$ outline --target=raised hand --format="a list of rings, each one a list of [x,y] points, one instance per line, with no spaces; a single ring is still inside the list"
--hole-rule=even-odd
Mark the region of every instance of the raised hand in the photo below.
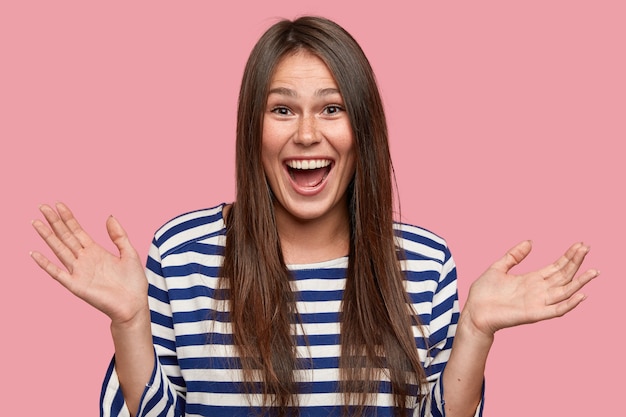
[[[61,268],[38,252],[32,252],[31,256],[39,266],[71,292],[110,317],[113,323],[123,324],[133,320],[140,313],[145,313],[148,307],[147,292],[148,285],[142,264],[135,249],[131,245],[124,230],[115,218],[109,217],[106,223],[108,234],[119,251],[119,255],[112,254],[98,244],[84,231],[67,206],[58,202],[56,210],[47,205],[41,205],[40,210],[47,221],[48,225],[38,219],[33,222],[33,227],[51,249],[65,268]]]
[[[599,275],[599,271],[591,269],[577,276],[580,267],[590,248],[582,243],[576,243],[569,248],[566,253],[553,263],[536,271],[517,276],[509,271],[531,252],[531,242],[524,241],[509,250],[504,257],[497,261],[472,284],[463,312],[466,318],[470,320],[476,330],[490,337],[498,330],[518,325],[535,322],[561,316],[572,310],[585,299],[585,295],[579,291],[589,282]]]

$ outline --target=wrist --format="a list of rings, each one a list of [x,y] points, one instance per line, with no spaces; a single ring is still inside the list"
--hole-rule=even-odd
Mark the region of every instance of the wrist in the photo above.
[[[147,330],[150,331],[151,320],[149,307],[147,305],[131,316],[131,318],[124,320],[112,320],[110,325],[111,331],[114,336],[121,333],[133,333],[137,331]]]
[[[460,315],[456,330],[456,334],[455,338],[461,338],[474,341],[476,343],[489,346],[493,343],[495,336],[495,331],[487,330],[483,329],[476,324],[475,318],[472,314],[470,310],[464,308]]]

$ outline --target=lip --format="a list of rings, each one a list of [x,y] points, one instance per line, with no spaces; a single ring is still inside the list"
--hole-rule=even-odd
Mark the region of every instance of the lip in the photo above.
[[[325,157],[301,157],[297,158],[289,158],[284,160],[283,164],[285,175],[293,190],[298,194],[304,196],[314,196],[322,192],[332,174],[335,163],[334,159]],[[320,164],[319,168],[328,167],[328,172],[324,177],[320,183],[312,187],[302,186],[295,182],[295,181],[290,174],[289,169],[303,169],[303,165],[310,165],[315,162],[315,169]],[[314,169],[309,167],[308,169]]]

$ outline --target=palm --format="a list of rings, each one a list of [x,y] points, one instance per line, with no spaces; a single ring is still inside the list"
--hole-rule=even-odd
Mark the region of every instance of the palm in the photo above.
[[[123,317],[133,313],[123,311],[125,305],[135,305],[146,292],[147,288],[147,283],[141,264],[133,259],[121,258],[113,255],[95,243],[84,249],[73,265],[73,271],[70,275],[72,280],[68,289],[82,299],[86,301],[112,318],[123,320]],[[141,281],[130,279],[137,276],[141,276]]]
[[[147,283],[143,269],[136,252],[129,243],[124,231],[114,218],[109,218],[107,225],[110,237],[120,251],[120,256],[115,256],[93,241],[89,235],[82,229],[69,209],[60,203],[57,207],[58,214],[49,206],[42,206],[41,210],[50,226],[48,227],[38,220],[33,223],[34,227],[65,267],[65,269],[60,268],[39,253],[33,253],[33,258],[44,270],[71,292],[107,315],[115,322],[124,322],[131,319],[147,305]]]
[[[586,297],[579,290],[599,273],[594,270],[589,270],[577,277],[575,277],[587,253],[589,248],[581,243],[571,246],[566,253],[555,262],[539,270],[520,275],[510,274],[510,269],[524,259],[531,250],[530,242],[522,242],[511,250],[500,260],[495,263],[472,285],[464,311],[469,315],[475,328],[485,334],[492,334],[501,329],[561,316],[576,307]]]

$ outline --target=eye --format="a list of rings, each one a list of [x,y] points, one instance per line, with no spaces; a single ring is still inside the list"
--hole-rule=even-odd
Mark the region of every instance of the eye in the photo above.
[[[335,115],[339,113],[344,110],[342,106],[338,105],[329,105],[324,108],[324,113],[328,115]]]
[[[288,108],[284,106],[276,106],[272,108],[271,108],[270,112],[282,116],[288,116],[292,114],[292,113],[289,108]]]

